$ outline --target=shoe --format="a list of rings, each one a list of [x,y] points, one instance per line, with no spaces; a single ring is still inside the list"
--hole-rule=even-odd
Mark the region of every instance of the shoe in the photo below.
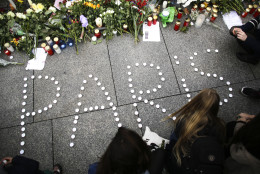
[[[53,173],[56,174],[62,174],[62,168],[60,164],[56,164],[55,166],[54,164]]]
[[[241,53],[236,53],[237,58],[241,61],[255,65],[259,62],[258,61],[255,57],[255,56],[249,54]]]
[[[241,90],[241,94],[243,94],[245,96],[255,98],[260,99],[260,91],[258,91],[254,89],[247,87],[243,87]]]

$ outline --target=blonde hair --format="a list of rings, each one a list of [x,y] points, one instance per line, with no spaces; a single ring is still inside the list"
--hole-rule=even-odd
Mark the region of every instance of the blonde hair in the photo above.
[[[199,136],[198,133],[203,130],[206,125],[211,124],[215,126],[221,130],[218,131],[223,132],[224,126],[222,121],[217,117],[217,115],[219,108],[219,104],[220,98],[216,91],[212,89],[204,89],[188,103],[176,112],[168,116],[168,118],[177,117],[175,121],[175,129],[178,124],[180,128],[179,131],[179,137],[173,149],[173,153],[177,160],[178,165],[181,165],[181,154],[185,156],[189,153],[191,145]]]

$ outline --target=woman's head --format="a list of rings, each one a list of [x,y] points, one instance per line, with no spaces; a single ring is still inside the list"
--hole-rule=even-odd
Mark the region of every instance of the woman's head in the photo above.
[[[122,127],[118,129],[118,131],[102,157],[97,170],[97,174],[136,174],[144,172],[148,168],[150,161],[150,152],[147,145],[137,133],[129,129]]]
[[[198,134],[205,126],[209,126],[218,131],[222,132],[220,136],[224,135],[223,127],[224,127],[222,122],[217,116],[219,108],[219,104],[220,98],[216,91],[212,89],[204,89],[189,102],[176,112],[170,115],[169,117],[173,117],[176,116],[175,125],[181,125],[179,131],[179,137],[177,142],[173,150],[179,164],[181,164],[180,154],[187,154],[189,150],[191,143],[199,136]]]

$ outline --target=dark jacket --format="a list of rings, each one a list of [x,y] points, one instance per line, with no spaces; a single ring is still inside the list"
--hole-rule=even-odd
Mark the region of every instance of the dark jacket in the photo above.
[[[248,32],[252,31],[252,34],[255,36],[247,35],[247,39],[244,42],[244,44],[251,48],[252,50],[257,51],[257,49],[259,54],[260,50],[259,52],[260,44],[260,30],[259,26],[260,22],[260,14],[259,16],[251,20],[245,24],[241,26],[241,28],[244,32],[248,33]]]
[[[7,174],[42,174],[41,170],[40,172],[39,169],[39,162],[32,159],[27,158],[22,156],[15,156],[12,160],[12,165],[4,169],[9,173]]]
[[[172,152],[172,148],[173,146],[169,148],[167,148],[168,156],[167,154],[166,164],[166,168],[170,174],[199,174],[203,173],[208,174],[221,174],[223,170],[224,154],[224,149],[216,135],[217,133],[216,134],[213,127],[207,126],[198,134],[202,137],[197,138],[191,145],[190,152],[187,156],[182,156],[182,162],[181,166],[177,166],[177,161],[175,157]],[[169,143],[173,145],[177,142],[173,140]],[[177,133],[176,137],[179,138],[178,134],[179,130],[177,129],[176,131]]]

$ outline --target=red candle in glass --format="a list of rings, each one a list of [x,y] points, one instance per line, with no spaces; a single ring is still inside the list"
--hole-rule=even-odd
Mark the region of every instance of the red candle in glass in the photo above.
[[[258,6],[255,4],[254,4],[252,9],[251,9],[249,13],[252,14],[254,13]]]
[[[177,31],[179,30],[181,22],[179,21],[180,20],[176,21],[176,23],[174,27],[174,30]]]
[[[197,4],[195,4],[192,9],[192,10],[196,11],[194,10],[197,10],[198,7]]]
[[[97,28],[95,31],[95,34],[94,35],[98,38],[102,37],[101,36],[101,34]]]
[[[199,9],[201,13],[203,12],[205,8],[205,4],[201,4],[200,7],[200,9]]]
[[[177,18],[180,19],[181,19],[183,12],[183,10],[182,9],[178,9],[178,11]]]
[[[156,14],[154,17],[153,15],[153,25],[156,25],[157,21],[158,16],[157,18]]]
[[[256,17],[260,14],[260,8],[258,8],[256,12],[255,12],[253,16]]]
[[[188,27],[190,22],[190,18],[186,18],[184,24],[183,25],[184,27]]]
[[[46,53],[47,51],[45,50],[46,44],[47,43],[42,43],[41,46],[45,51]]]
[[[11,55],[11,51],[10,51],[6,49],[4,52],[7,56],[10,56]]]
[[[46,46],[45,49],[48,53],[51,57],[54,53],[52,49],[51,50],[50,46]]]
[[[214,22],[217,17],[217,14],[215,12],[211,17],[210,22]]]
[[[246,11],[243,12],[241,16],[244,18],[247,16],[250,10],[251,9],[247,8]]]
[[[127,24],[126,23],[125,25],[124,23],[123,28],[126,32],[128,28]]]
[[[253,5],[249,4],[251,5],[248,5],[249,10],[250,9],[249,11],[250,15],[252,10],[253,12]]]
[[[148,21],[147,25],[150,26],[151,26],[152,22],[152,17],[148,17]]]
[[[56,44],[59,44],[59,40],[57,36],[56,38],[55,36],[54,41]]]

